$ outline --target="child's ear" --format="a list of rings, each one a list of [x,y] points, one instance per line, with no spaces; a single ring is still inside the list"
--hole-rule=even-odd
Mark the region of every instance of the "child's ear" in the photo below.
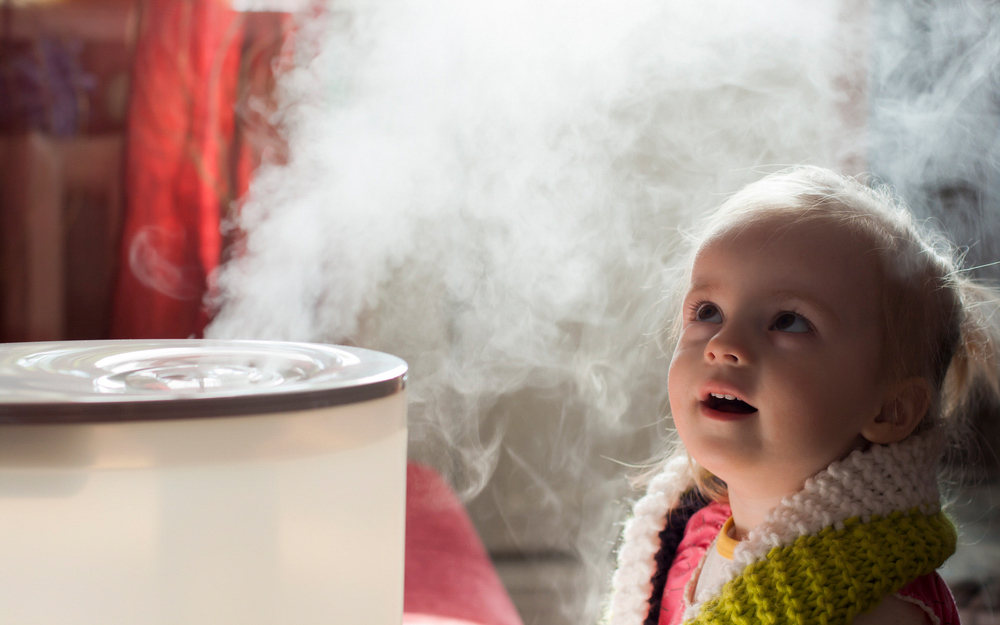
[[[886,444],[898,442],[904,439],[914,431],[928,411],[931,399],[930,385],[924,377],[914,376],[898,382],[889,387],[881,411],[860,433],[871,443]]]

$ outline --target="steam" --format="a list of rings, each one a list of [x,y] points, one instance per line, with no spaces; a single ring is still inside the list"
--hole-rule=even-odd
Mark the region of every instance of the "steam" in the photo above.
[[[517,0],[497,2],[401,0],[393,2],[335,2],[321,20],[303,22],[297,67],[283,75],[281,121],[290,142],[289,163],[264,167],[256,176],[239,225],[247,232],[246,254],[225,266],[218,277],[222,306],[210,336],[352,343],[400,355],[410,363],[411,457],[437,466],[468,499],[480,528],[490,527],[492,550],[543,550],[572,552],[587,565],[566,599],[569,620],[593,620],[626,490],[622,464],[644,461],[663,444],[667,359],[658,341],[669,321],[671,302],[664,299],[685,228],[724,197],[768,168],[805,162],[851,170],[864,167],[860,134],[865,115],[866,11],[855,3],[634,0],[626,3]]]
[[[147,287],[178,300],[195,300],[201,296],[204,281],[201,267],[197,265],[186,265],[173,262],[167,258],[166,250],[177,249],[184,239],[185,235],[183,231],[173,231],[167,228],[154,226],[148,226],[139,230],[132,239],[129,248],[129,266],[136,279]]]
[[[910,0],[877,3],[874,22],[879,36],[873,49],[871,133],[871,167],[898,190],[917,215],[929,219],[969,251],[966,260],[969,266],[989,265],[1000,260],[1000,108],[1000,4],[983,0],[963,0],[955,2],[927,2]],[[1000,267],[994,264],[976,272],[979,277],[1000,283]]]

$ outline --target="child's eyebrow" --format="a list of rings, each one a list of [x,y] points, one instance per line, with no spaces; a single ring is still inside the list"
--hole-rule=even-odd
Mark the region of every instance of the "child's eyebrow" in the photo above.
[[[829,318],[839,324],[843,321],[833,308],[820,299],[803,292],[792,290],[779,290],[771,293],[772,297],[781,299],[796,300],[800,301],[813,308],[819,310],[821,314]]]
[[[687,290],[685,297],[689,296],[696,293],[710,293],[717,290],[718,286],[715,283],[702,282],[698,283],[692,283]]]

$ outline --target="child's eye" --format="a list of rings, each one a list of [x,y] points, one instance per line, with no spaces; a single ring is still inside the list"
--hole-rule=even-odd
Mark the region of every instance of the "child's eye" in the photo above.
[[[782,312],[777,315],[770,329],[784,332],[797,333],[804,333],[812,330],[811,324],[803,317],[797,313],[789,312]]]
[[[721,312],[717,306],[708,302],[702,302],[695,305],[693,317],[695,321],[711,323],[722,323],[722,317]]]

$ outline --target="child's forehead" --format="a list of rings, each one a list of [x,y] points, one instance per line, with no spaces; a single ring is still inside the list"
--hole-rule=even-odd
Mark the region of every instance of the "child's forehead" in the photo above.
[[[823,219],[795,220],[776,215],[763,219],[741,220],[717,229],[699,246],[692,269],[692,285],[716,281],[724,277],[739,279],[764,271],[769,282],[789,281],[804,289],[813,290],[866,288],[877,287],[880,273],[870,245],[855,231],[837,222]]]
[[[842,250],[846,253],[857,254],[869,251],[870,246],[863,236],[846,222],[829,215],[815,214],[799,214],[788,212],[766,212],[757,214],[736,216],[718,224],[707,233],[698,248],[698,255],[707,248],[715,246],[730,246],[740,244],[757,245],[764,250],[792,241]]]

